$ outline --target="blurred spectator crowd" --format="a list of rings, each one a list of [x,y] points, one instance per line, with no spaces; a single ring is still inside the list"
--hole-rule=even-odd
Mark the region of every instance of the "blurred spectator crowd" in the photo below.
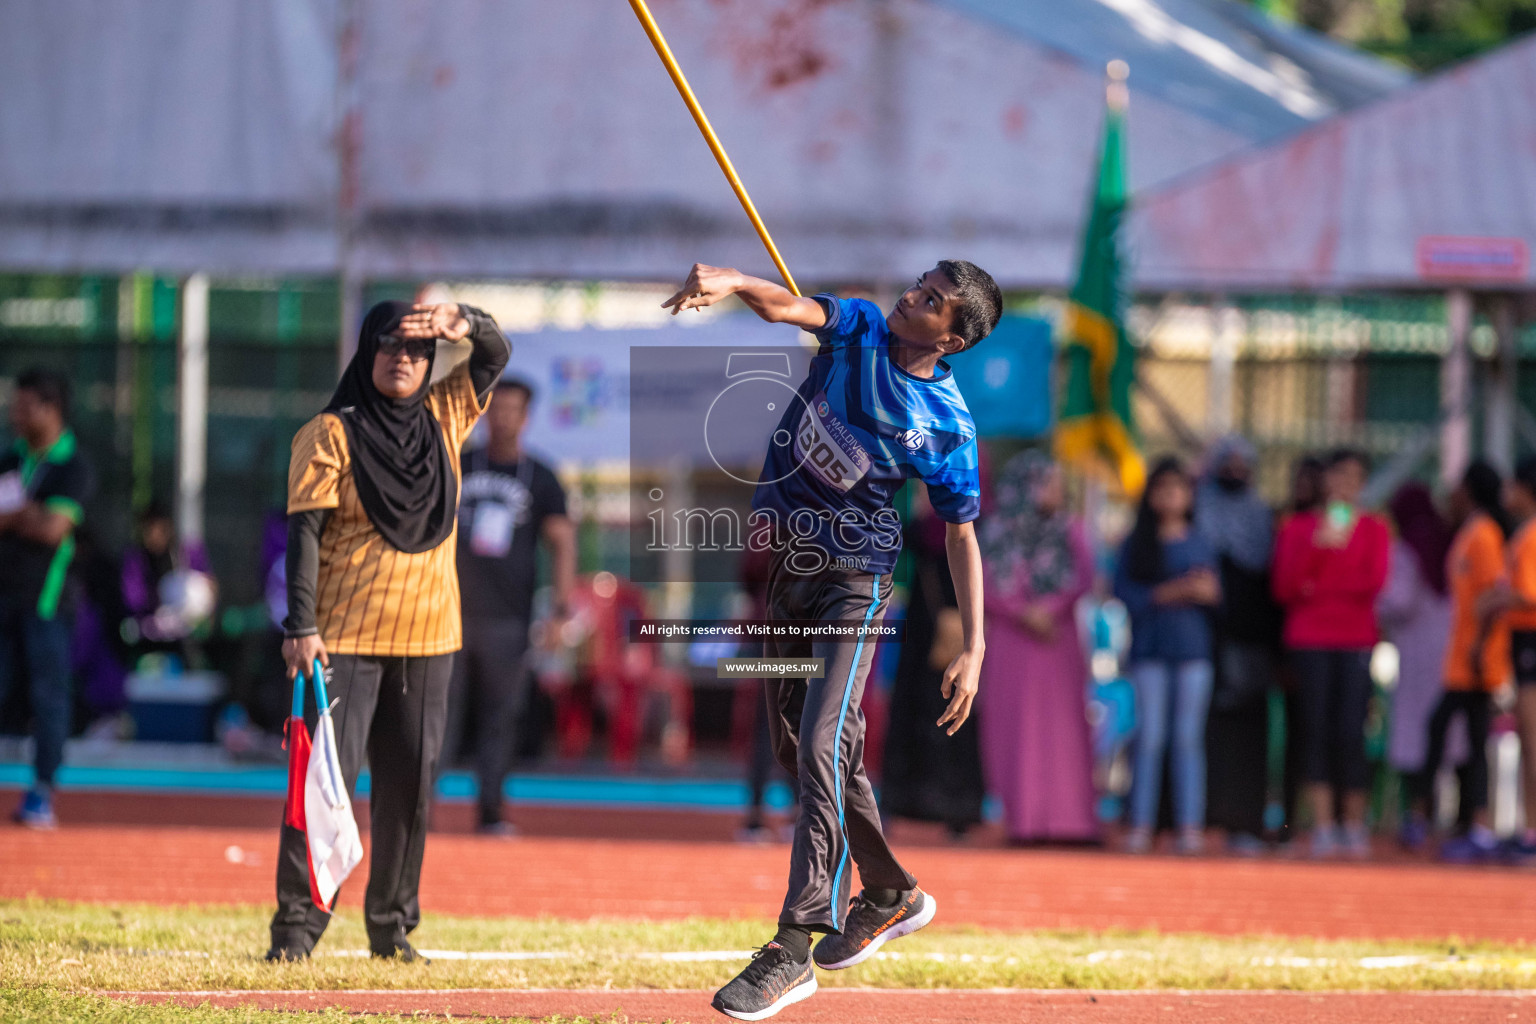
[[[1316,858],[1369,857],[1383,832],[1452,861],[1524,863],[1536,854],[1536,704],[1536,458],[1507,478],[1475,461],[1441,503],[1423,483],[1404,482],[1382,511],[1360,506],[1369,461],[1352,449],[1299,459],[1285,505],[1272,509],[1253,488],[1254,448],[1235,435],[1212,445],[1196,468],[1170,457],[1154,463],[1122,541],[1098,537],[1101,506],[1078,512],[1065,473],[1043,450],[1020,450],[992,471],[979,532],[985,565],[987,654],[975,726],[950,737],[932,725],[944,708],[939,681],[960,642],[959,615],[945,557],[944,530],[916,483],[906,533],[905,641],[884,653],[883,686],[869,689],[870,759],[885,815],[938,822],[959,839],[985,818],[990,795],[1012,843],[1117,844],[1130,852],[1202,853],[1218,838],[1232,854],[1259,856],[1282,846]],[[51,790],[67,738],[219,741],[235,756],[275,757],[287,695],[278,648],[285,608],[283,515],[272,513],[260,552],[269,618],[243,655],[216,647],[218,585],[202,545],[178,536],[171,508],[152,500],[137,515],[133,542],[121,553],[105,551],[86,516],[94,473],[69,428],[69,381],[39,369],[19,376],[9,411],[13,441],[0,458],[0,730],[31,735],[36,782],[14,815],[25,824],[52,825]],[[523,381],[504,382],[488,419],[487,444],[464,455],[459,554],[467,641],[453,689],[447,756],[480,776],[479,827],[490,833],[512,832],[499,796],[514,757],[537,753],[551,735],[562,759],[586,758],[601,723],[610,761],[631,768],[649,740],[670,767],[690,759],[696,714],[688,669],[627,638],[626,622],[649,613],[647,591],[607,571],[577,577],[575,532],[557,476],[519,443],[534,391]],[[750,764],[748,837],[765,836],[765,792],[776,769],[765,750],[760,685],[736,685],[732,735]],[[1495,831],[1489,751],[1512,736],[1523,755],[1505,774],[1524,805]],[[749,556],[742,562],[743,615],[760,618],[764,566]],[[536,550],[544,548],[550,584],[535,603]]]
[[[1196,469],[1170,457],[1153,463],[1127,534],[1097,561],[1086,521],[1068,511],[1061,469],[1036,450],[1014,455],[999,470],[981,533],[987,578],[987,659],[975,734],[950,739],[915,726],[932,716],[937,674],[923,653],[944,631],[943,544],[924,543],[926,517],[918,515],[911,530],[917,575],[902,666],[892,693],[882,801],[889,814],[946,822],[956,835],[980,821],[983,793],[997,796],[1009,839],[1019,844],[1116,842],[1127,852],[1203,853],[1217,836],[1234,855],[1258,856],[1279,849],[1317,858],[1367,858],[1385,831],[1409,851],[1430,850],[1449,862],[1520,864],[1536,853],[1536,457],[1521,463],[1507,481],[1486,462],[1473,462],[1441,504],[1422,482],[1404,482],[1380,513],[1359,504],[1371,468],[1364,453],[1347,449],[1299,459],[1284,507],[1272,508],[1253,490],[1254,449],[1235,435],[1212,445]],[[1490,751],[1509,751],[1518,737],[1519,763],[1502,756],[1511,811],[1497,835],[1490,809]]]

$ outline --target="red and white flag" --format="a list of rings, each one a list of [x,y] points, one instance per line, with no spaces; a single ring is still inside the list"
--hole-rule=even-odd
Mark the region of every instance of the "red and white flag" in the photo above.
[[[292,714],[285,726],[289,758],[289,778],[284,823],[305,833],[312,901],[329,913],[340,885],[363,858],[362,845],[341,770],[331,708],[327,700],[323,669],[316,660],[313,677],[318,717],[313,741],[303,720],[303,691],[305,678],[302,672],[295,678]]]

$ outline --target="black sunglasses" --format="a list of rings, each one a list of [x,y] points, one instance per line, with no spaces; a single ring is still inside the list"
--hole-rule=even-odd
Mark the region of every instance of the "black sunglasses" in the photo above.
[[[381,335],[378,340],[378,352],[388,358],[396,358],[402,351],[413,361],[422,361],[427,359],[434,353],[435,341],[431,339],[411,338],[404,338],[394,335]]]

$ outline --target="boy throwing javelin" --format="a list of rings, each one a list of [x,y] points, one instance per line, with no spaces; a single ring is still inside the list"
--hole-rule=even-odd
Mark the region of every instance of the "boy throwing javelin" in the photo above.
[[[980,512],[976,429],[944,357],[972,347],[992,331],[1001,316],[1002,295],[990,275],[969,262],[945,260],[908,287],[888,316],[867,300],[798,296],[778,285],[728,269],[695,264],[684,287],[663,304],[677,313],[737,295],[764,320],[802,327],[821,341],[809,372],[771,438],[753,501],[754,543],[768,537],[772,552],[767,608],[768,619],[860,628],[881,622],[902,537],[892,499],[908,476],[924,480],[933,506],[946,523],[946,545],[963,626],[964,648],[944,672],[942,687],[948,706],[937,724],[953,735],[969,717],[983,656],[981,559],[972,524]],[[762,1020],[816,992],[815,965],[833,971],[861,963],[886,941],[917,931],[933,919],[937,906],[889,850],[863,764],[864,722],[859,703],[875,648],[852,630],[837,638],[768,642],[767,657],[822,660],[821,677],[768,679],[767,701],[776,757],[799,781],[801,799],[785,900],[776,934],[714,998],[712,1006],[736,1020]],[[852,865],[857,867],[863,890],[850,902]],[[811,954],[811,932],[825,933]]]

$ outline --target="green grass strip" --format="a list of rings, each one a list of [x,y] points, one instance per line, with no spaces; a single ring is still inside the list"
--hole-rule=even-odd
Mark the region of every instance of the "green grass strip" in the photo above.
[[[45,989],[0,990],[0,1019],[9,1024],[176,1024],[357,1024],[360,1019],[372,1024],[419,1024],[420,1017],[389,1014],[369,1014],[362,1018],[355,1014],[339,1010],[288,1012],[242,1008],[186,1007],[162,1004],[143,1004],[94,995],[73,995]],[[497,1018],[504,1024],[614,1024],[610,1018],[564,1017],[542,1018],[536,1022],[529,1017]]]
[[[714,988],[739,971],[740,961],[671,962],[654,957],[657,953],[744,950],[765,941],[773,929],[769,921],[704,919],[663,921],[429,917],[411,938],[424,950],[554,952],[551,959],[488,960],[440,959],[427,966],[323,954],[301,963],[265,964],[268,914],[259,908],[120,906],[37,901],[0,901],[0,988],[11,998],[44,998],[36,994],[159,991],[516,988]],[[849,971],[820,974],[821,985],[924,988],[1348,990],[1398,991],[1536,988],[1536,947],[1415,941],[1383,942],[1085,932],[999,932],[936,926],[887,946],[890,954]],[[317,954],[367,949],[360,912],[345,908],[332,923]],[[26,1019],[24,1006],[0,1019]]]

